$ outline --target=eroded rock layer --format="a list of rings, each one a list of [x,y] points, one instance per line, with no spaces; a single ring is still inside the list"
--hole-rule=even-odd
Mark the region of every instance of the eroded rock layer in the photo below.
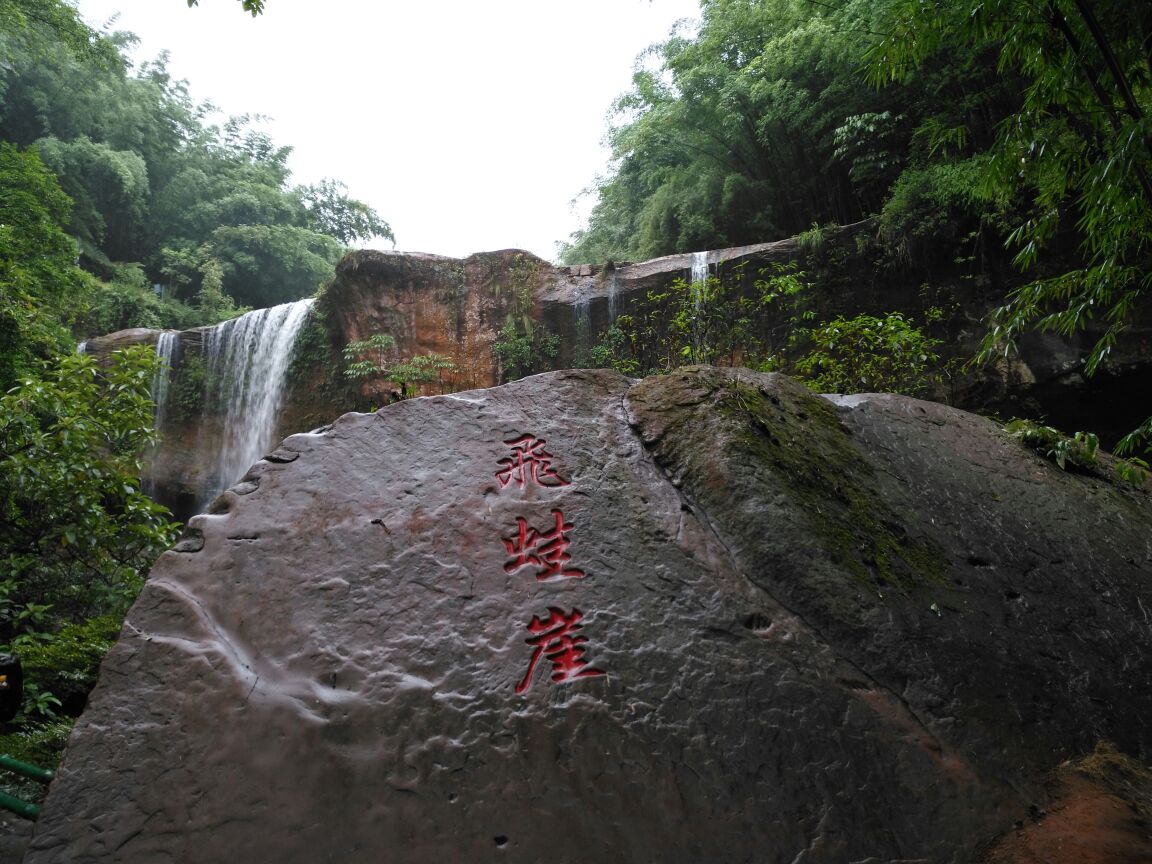
[[[25,862],[59,862],[597,862],[963,862],[1045,806],[1049,772],[1105,742],[1138,761],[1152,754],[1152,503],[1149,492],[1057,470],[984,419],[931,403],[884,395],[823,400],[783,376],[691,367],[639,383],[605,371],[548,373],[489,390],[401,402],[372,415],[348,414],[326,430],[292,436],[216,502],[157,563],[77,727]]]

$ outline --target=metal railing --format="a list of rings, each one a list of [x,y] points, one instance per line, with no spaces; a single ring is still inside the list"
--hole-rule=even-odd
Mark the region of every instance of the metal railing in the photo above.
[[[53,771],[22,762],[5,755],[0,755],[0,769],[40,782],[47,784],[53,779],[54,775]],[[32,820],[37,819],[40,813],[40,807],[33,803],[25,801],[15,796],[0,791],[0,808],[11,811],[24,818]]]

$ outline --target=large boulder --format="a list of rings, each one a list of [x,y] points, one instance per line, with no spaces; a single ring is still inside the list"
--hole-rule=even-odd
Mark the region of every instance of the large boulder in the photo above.
[[[498,388],[402,402],[371,415],[347,414],[329,428],[292,436],[191,523],[181,543],[160,558],[110,655],[47,799],[26,862],[458,862],[967,862],[1045,818],[1055,824],[1053,772],[1104,747],[1141,779],[1152,748],[1152,503],[1148,490],[1057,469],[989,421],[929,402],[889,396],[818,397],[783,376],[695,367],[638,382],[605,371],[551,372]],[[1135,815],[1109,837],[1135,863],[1149,850]]]

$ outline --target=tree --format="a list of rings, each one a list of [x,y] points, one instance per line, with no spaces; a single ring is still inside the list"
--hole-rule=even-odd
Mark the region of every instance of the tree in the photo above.
[[[346,184],[330,179],[324,179],[319,184],[296,187],[295,192],[308,213],[308,227],[319,233],[334,237],[346,245],[358,240],[365,241],[378,237],[395,242],[395,238],[389,225],[367,204],[348,197]]]
[[[265,5],[263,0],[241,0],[243,10],[248,12],[254,17],[262,13]],[[187,0],[188,8],[199,5],[199,0]]]
[[[59,0],[0,0],[0,22],[4,22],[4,29],[18,37],[26,35],[29,31],[39,29],[50,32],[55,42],[63,46],[75,56],[105,64],[116,64],[120,59],[117,54],[84,23],[77,9]],[[0,60],[9,59],[0,53]],[[0,45],[0,52],[7,46]],[[4,94],[0,84],[0,95]]]
[[[889,7],[888,35],[870,49],[871,76],[874,83],[901,82],[918,73],[947,43],[973,51],[998,50],[999,71],[1023,80],[1023,97],[1017,109],[1004,118],[987,157],[981,193],[1006,211],[1016,207],[1021,214],[1010,237],[1020,269],[1051,267],[1053,247],[1078,236],[1084,264],[1060,267],[1016,289],[993,315],[983,357],[1010,350],[1026,329],[1052,330],[1069,336],[1099,317],[1105,328],[1084,362],[1088,375],[1102,366],[1152,283],[1152,125],[1147,112],[1152,103],[1152,62],[1147,47],[1152,37],[1152,7],[1118,0],[934,0],[895,0]],[[1151,417],[1139,433],[1125,438],[1123,449],[1152,441]]]
[[[334,238],[296,226],[255,224],[234,226],[221,226],[213,230],[201,251],[202,257],[219,262],[228,294],[241,303],[259,308],[297,300],[315,293],[323,281],[331,276],[335,264],[345,252],[345,247]]]
[[[448,356],[433,352],[404,359],[394,357],[396,345],[394,337],[384,333],[377,333],[364,340],[354,341],[347,344],[343,351],[346,366],[344,375],[352,379],[380,379],[398,386],[397,396],[401,399],[411,398],[423,386],[432,386],[439,392],[446,392],[452,384],[445,380],[445,375],[452,376],[459,370],[457,364]]]
[[[878,209],[888,188],[902,168],[924,89],[915,85],[881,93],[869,88],[857,73],[861,55],[874,38],[876,3],[859,0],[814,3],[804,0],[704,0],[699,31],[689,36],[678,31],[639,60],[631,91],[616,100],[608,137],[615,162],[611,175],[596,184],[597,201],[586,229],[577,233],[563,255],[565,261],[625,260],[747,243],[797,233],[814,223],[851,223]]]
[[[25,700],[15,734],[0,735],[3,751],[42,764],[56,761],[72,724],[57,713],[79,714],[103,656],[114,642],[124,615],[154,558],[174,541],[177,527],[140,489],[141,453],[154,439],[149,388],[159,362],[151,349],[142,346],[113,354],[103,367],[90,355],[68,354],[42,375],[27,377],[0,401],[0,642],[21,653],[25,670]]]
[[[540,324],[535,324],[527,314],[509,314],[491,348],[499,364],[503,381],[508,382],[549,369],[558,352],[560,341],[559,336]]]
[[[142,493],[139,482],[142,452],[155,441],[149,390],[158,362],[151,348],[138,347],[115,353],[104,368],[91,355],[67,354],[41,377],[27,377],[0,401],[0,593],[4,596],[6,620],[0,621],[0,639],[11,640],[30,607],[51,608],[55,621],[81,621],[107,612],[124,614],[154,557],[174,540],[175,526],[166,519],[167,512]]]
[[[0,143],[0,391],[6,391],[20,375],[31,372],[37,363],[72,344],[66,327],[81,301],[86,275],[74,265],[77,247],[62,227],[67,224],[71,202],[35,152]]]
[[[390,227],[368,205],[349,197],[339,181],[327,180],[315,186],[293,187],[287,161],[292,148],[278,145],[260,127],[262,116],[239,115],[212,126],[207,121],[218,109],[191,101],[186,83],[170,77],[165,54],[134,69],[123,52],[136,41],[130,34],[81,32],[94,51],[86,53],[64,40],[62,27],[76,15],[53,0],[1,0],[22,14],[0,19],[0,59],[6,72],[0,76],[0,138],[27,147],[34,144],[74,203],[62,223],[80,243],[80,265],[102,279],[116,281],[125,266],[139,265],[146,284],[163,284],[166,307],[160,310],[124,282],[96,298],[104,308],[91,321],[140,310],[142,318],[129,323],[146,326],[158,318],[173,324],[215,307],[227,312],[228,303],[193,304],[207,275],[232,303],[273,304],[311,295],[352,240],[392,236]],[[109,53],[115,62],[98,60]]]

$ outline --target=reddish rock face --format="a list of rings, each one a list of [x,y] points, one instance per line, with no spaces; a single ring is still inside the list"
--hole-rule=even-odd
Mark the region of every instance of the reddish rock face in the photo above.
[[[942,406],[894,396],[825,400],[783,377],[697,367],[636,383],[609,372],[552,372],[502,387],[402,402],[372,415],[348,414],[327,429],[292,436],[192,523],[180,544],[160,558],[108,659],[46,802],[25,864],[274,861],[742,862],[973,861],[985,845],[1049,802],[1049,772],[1104,740],[1145,761],[1152,752],[1152,640],[1143,611],[1152,607],[1151,493],[1057,470],[988,421]]]
[[[505,327],[556,336],[556,353],[525,364],[518,375],[593,364],[591,347],[616,316],[633,313],[650,293],[661,294],[676,278],[689,279],[693,255],[673,255],[645,262],[556,267],[518,249],[484,253],[460,259],[423,254],[363,250],[347,254],[316,304],[289,371],[288,393],[279,421],[280,436],[321,426],[348,410],[371,410],[399,398],[401,386],[382,377],[352,382],[344,376],[343,350],[349,343],[385,333],[397,340],[390,361],[438,353],[454,365],[435,381],[410,385],[414,394],[429,395],[499,385],[511,377],[496,349]],[[1021,356],[984,371],[959,374],[933,398],[1004,417],[1031,416],[1071,432],[1080,429],[1098,430],[1105,448],[1145,418],[1151,326],[1134,326],[1114,354],[1112,366],[1090,382],[1080,377],[1080,360],[1091,341],[1085,336],[1072,343],[1047,333],[1023,339]],[[927,300],[921,296],[923,273],[888,274],[883,278],[866,251],[873,226],[865,223],[827,231],[823,252],[804,251],[792,240],[705,252],[711,273],[755,295],[753,284],[760,275],[784,265],[797,267],[822,286],[810,292],[816,322],[842,314],[901,312],[920,319]],[[185,397],[181,410],[168,412],[164,443],[152,462],[151,477],[159,499],[184,520],[203,505],[202,459],[218,436],[220,418]],[[940,293],[954,291],[958,309],[938,335],[947,339],[944,356],[971,357],[985,328],[976,320],[1001,301],[1002,294],[964,282],[939,282]],[[135,341],[155,341],[155,331],[141,330],[91,340],[89,349],[97,353]],[[181,333],[181,351],[194,358],[204,338],[203,329]],[[781,319],[766,342],[785,345],[791,323]]]

